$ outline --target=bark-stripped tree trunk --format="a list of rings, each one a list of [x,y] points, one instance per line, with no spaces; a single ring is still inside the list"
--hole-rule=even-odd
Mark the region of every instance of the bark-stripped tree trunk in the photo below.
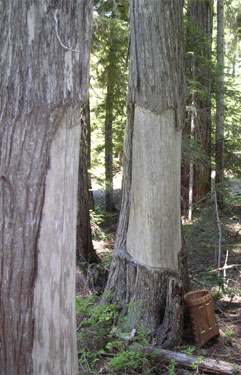
[[[216,175],[215,182],[217,186],[217,190],[221,187],[224,181],[224,0],[218,0],[217,3],[217,52],[218,74],[217,80],[218,80],[216,96],[216,155],[215,159],[216,163]],[[223,194],[217,191],[217,196],[218,202],[221,207],[223,204]]]
[[[195,119],[195,123],[194,136],[202,154],[198,163],[194,164],[193,189],[193,202],[197,202],[203,199],[210,192],[211,186],[211,55],[212,35],[213,13],[213,0],[189,0],[188,19],[192,26],[187,29],[187,40],[186,51],[194,54],[188,54],[187,61],[187,75],[192,80],[198,82],[197,92],[191,94],[186,105],[193,111],[194,107],[197,115]],[[190,187],[189,178],[192,176],[185,176],[188,172],[189,168],[184,166],[182,169],[182,199],[185,201],[183,206],[187,206],[188,196],[188,184]],[[192,113],[184,130],[184,134],[189,135],[191,130]],[[188,163],[185,159],[184,164]]]
[[[131,27],[131,66],[128,101],[128,124],[126,134],[124,157],[124,176],[122,205],[113,259],[106,290],[114,292],[114,299],[124,303],[122,314],[128,314],[128,319],[135,327],[140,321],[149,332],[156,331],[159,342],[164,346],[171,346],[179,341],[182,328],[182,311],[181,300],[183,287],[181,280],[186,284],[186,259],[182,243],[180,216],[180,176],[181,142],[184,108],[183,39],[183,22],[182,18],[183,2],[179,0],[131,0],[130,5]],[[128,310],[127,303],[132,303]]]
[[[0,2],[0,48],[1,52],[0,73],[1,86],[0,91],[1,124],[0,129],[0,240],[1,244],[0,259],[0,369],[1,375],[71,375],[77,373],[75,318],[75,281],[77,190],[80,125],[80,107],[86,103],[88,97],[90,32],[92,9],[92,0],[60,1],[42,1],[16,0]],[[75,52],[69,50],[67,46],[71,47]]]

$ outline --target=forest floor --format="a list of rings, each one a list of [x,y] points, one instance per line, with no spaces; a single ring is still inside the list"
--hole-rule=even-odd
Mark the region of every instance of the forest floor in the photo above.
[[[189,223],[183,219],[183,229],[185,241],[189,256],[189,272],[193,291],[205,288],[211,292],[219,329],[219,337],[211,340],[201,348],[195,346],[192,334],[183,342],[183,346],[172,350],[180,352],[189,353],[199,357],[216,359],[230,363],[234,368],[234,375],[236,365],[241,365],[241,204],[240,181],[230,181],[230,189],[228,203],[225,209],[219,212],[222,232],[221,242],[222,246],[221,269],[218,273],[217,263],[220,234],[217,222],[217,212],[213,200],[200,207],[195,208],[193,220]],[[118,218],[118,213],[111,215],[104,215],[102,209],[98,208],[94,221],[94,226],[98,227],[101,232],[95,234],[94,246],[102,261],[103,266],[107,269],[110,263],[113,249]],[[114,374],[166,374],[170,375],[201,374],[197,366],[192,369],[183,369],[174,364],[159,363],[152,372],[148,369],[135,372],[126,370],[119,372],[109,372],[101,360],[98,370],[79,373],[93,374],[97,373]],[[79,295],[84,299],[89,292],[87,288],[79,287]],[[226,265],[226,269],[222,266]]]

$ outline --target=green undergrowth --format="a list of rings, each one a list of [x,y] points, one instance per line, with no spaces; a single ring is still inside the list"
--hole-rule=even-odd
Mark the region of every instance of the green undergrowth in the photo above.
[[[173,359],[169,363],[161,362],[155,357],[158,350],[148,354],[143,350],[149,343],[149,338],[146,332],[140,324],[135,330],[129,324],[126,318],[119,315],[123,307],[120,303],[102,303],[103,299],[94,295],[84,298],[76,298],[77,324],[78,358],[79,362],[79,374],[94,375],[94,374],[129,375],[167,375],[181,375],[186,373],[181,370]],[[191,368],[188,374],[197,374],[198,364],[202,362],[203,357],[199,356],[198,361],[193,363]],[[197,349],[193,346],[181,351],[191,357]],[[232,340],[232,332],[227,332],[228,339]],[[126,309],[134,308],[130,303]],[[109,297],[105,293],[102,297]]]
[[[109,237],[109,232],[110,232],[109,228],[112,228],[113,225],[117,225],[119,213],[118,211],[111,213],[105,212],[104,207],[100,205],[97,205],[94,210],[90,210],[90,222],[92,234],[92,239],[98,241],[108,241]]]
[[[77,330],[78,348],[78,353],[80,373],[91,374],[98,374],[105,369],[105,373],[114,374],[152,374],[153,362],[152,358],[145,355],[142,348],[149,343],[146,333],[140,325],[135,331],[131,329],[126,319],[120,317],[121,306],[118,302],[110,303],[102,303],[97,297],[93,295],[85,299],[77,298],[76,303],[77,318],[78,326]]]

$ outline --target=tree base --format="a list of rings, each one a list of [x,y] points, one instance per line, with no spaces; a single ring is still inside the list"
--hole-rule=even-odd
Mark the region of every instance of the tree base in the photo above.
[[[148,334],[153,335],[155,342],[165,348],[175,346],[179,344],[182,336],[183,319],[182,296],[182,283],[179,278],[177,273],[163,269],[152,269],[139,264],[127,255],[123,257],[117,256],[113,258],[106,290],[111,293],[107,298],[111,302],[121,302],[121,316],[127,316],[131,328],[137,328],[141,324]]]

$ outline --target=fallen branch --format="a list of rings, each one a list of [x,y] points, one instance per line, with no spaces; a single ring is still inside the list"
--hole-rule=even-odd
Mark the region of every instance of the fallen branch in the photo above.
[[[226,265],[222,267],[214,269],[215,270],[210,270],[209,273],[212,273],[224,270],[224,269],[228,269],[237,267],[241,267],[241,264],[234,264],[230,265]]]
[[[152,346],[147,346],[149,347],[144,347],[144,353],[148,355],[155,353],[155,357],[157,360],[170,362],[170,360],[174,360],[176,364],[182,367],[192,368],[197,367],[201,371],[212,374],[222,374],[226,375],[241,374],[241,366],[235,365],[222,361],[218,361],[213,359],[194,356],[190,356],[183,353],[166,350]]]

